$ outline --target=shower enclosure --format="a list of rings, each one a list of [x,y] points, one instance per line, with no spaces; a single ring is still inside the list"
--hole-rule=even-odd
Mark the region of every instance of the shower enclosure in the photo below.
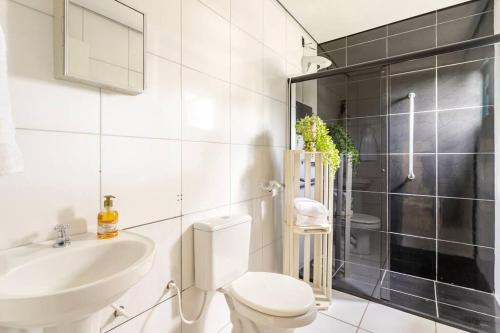
[[[300,145],[293,131],[294,121],[307,114],[318,114],[332,129],[343,128],[347,134],[346,141],[337,145],[354,147],[356,156],[343,155],[343,163],[336,176],[335,195],[333,288],[376,301],[467,330],[493,332],[500,331],[500,308],[495,299],[495,172],[494,111],[495,45],[500,39],[493,31],[493,1],[478,0],[437,11],[319,45],[318,54],[332,59],[334,68],[293,78],[290,85],[290,145],[292,149]]]

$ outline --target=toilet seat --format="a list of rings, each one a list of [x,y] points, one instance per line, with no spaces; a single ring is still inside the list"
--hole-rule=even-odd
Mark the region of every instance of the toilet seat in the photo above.
[[[282,332],[281,329],[288,331],[288,329],[293,329],[306,326],[312,323],[317,318],[317,309],[314,307],[304,314],[293,317],[282,317],[269,315],[253,309],[243,304],[233,297],[231,303],[234,308],[234,311],[239,315],[246,318],[260,327],[266,327],[271,329],[263,332]]]
[[[351,219],[352,226],[356,227],[360,229],[379,229],[381,224],[380,225],[380,220],[378,217],[366,214],[359,213],[356,213],[352,214]]]
[[[314,308],[315,302],[315,298],[310,286],[306,283],[286,275],[263,272],[248,272],[231,283],[230,290],[231,295],[235,300],[249,308],[266,315],[278,317],[294,317],[301,316],[309,312]]]

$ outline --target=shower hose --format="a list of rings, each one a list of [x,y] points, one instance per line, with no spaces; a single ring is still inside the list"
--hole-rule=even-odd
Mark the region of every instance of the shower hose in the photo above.
[[[195,324],[202,316],[206,305],[207,299],[207,292],[203,290],[203,303],[199,313],[195,318],[190,320],[186,319],[183,313],[182,308],[182,298],[181,293],[179,289],[176,285],[174,281],[172,279],[167,285],[167,290],[175,290],[177,294],[178,303],[180,316],[182,321],[187,324]]]

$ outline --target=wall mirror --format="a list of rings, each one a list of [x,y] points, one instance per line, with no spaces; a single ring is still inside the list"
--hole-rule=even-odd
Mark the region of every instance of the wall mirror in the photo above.
[[[145,20],[144,14],[118,1],[112,0],[54,0],[55,64],[57,78],[109,89],[128,94],[140,94],[144,89],[144,44],[145,38],[144,34]]]

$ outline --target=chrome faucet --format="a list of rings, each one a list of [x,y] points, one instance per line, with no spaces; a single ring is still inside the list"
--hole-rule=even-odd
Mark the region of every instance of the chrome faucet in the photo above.
[[[57,238],[55,243],[53,245],[54,248],[62,248],[67,247],[72,244],[68,234],[69,225],[65,224],[59,224],[54,227],[54,229],[57,234]]]

